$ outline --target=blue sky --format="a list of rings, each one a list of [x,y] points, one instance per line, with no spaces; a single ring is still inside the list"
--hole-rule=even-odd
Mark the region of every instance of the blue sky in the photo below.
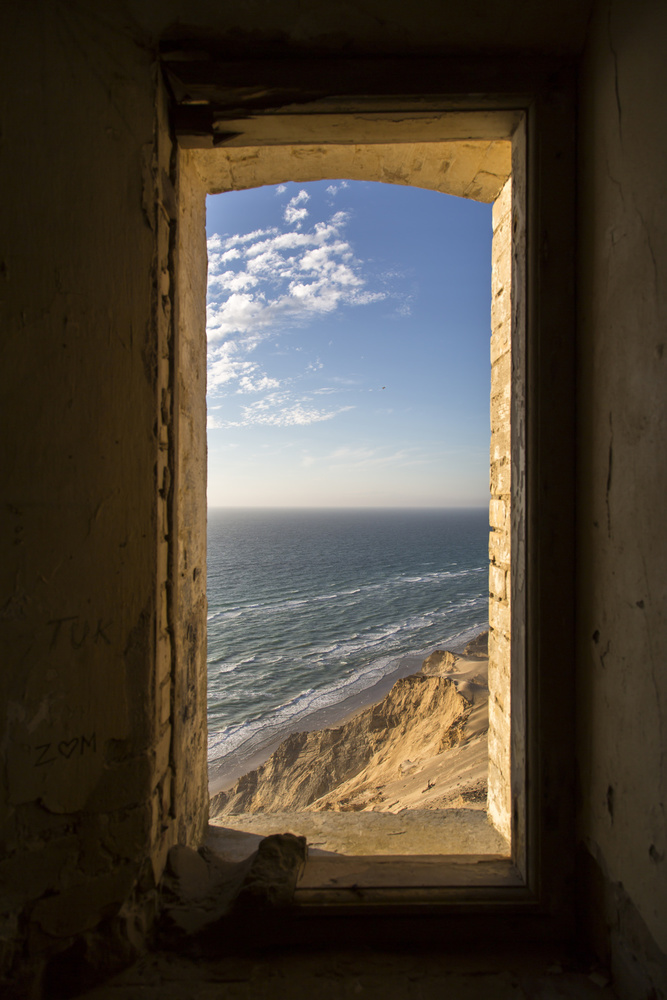
[[[208,317],[208,506],[401,507],[485,506],[488,500],[491,250],[491,206],[415,188],[370,182],[318,181],[209,196],[206,207],[209,263]]]

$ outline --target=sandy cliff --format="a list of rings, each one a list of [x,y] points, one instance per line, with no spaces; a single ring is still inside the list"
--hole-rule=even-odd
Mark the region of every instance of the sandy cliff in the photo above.
[[[404,809],[433,809],[464,805],[484,808],[486,797],[486,731],[488,723],[486,673],[483,644],[478,643],[462,656],[438,649],[426,659],[421,672],[398,680],[389,693],[377,704],[363,710],[336,727],[290,735],[264,764],[240,778],[230,790],[216,794],[211,801],[212,817],[246,813],[309,810],[356,811],[366,809],[395,812]]]

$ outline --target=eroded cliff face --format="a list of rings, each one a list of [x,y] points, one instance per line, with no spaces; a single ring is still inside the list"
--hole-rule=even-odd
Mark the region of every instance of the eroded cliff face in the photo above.
[[[420,673],[399,680],[381,702],[364,710],[336,728],[293,734],[286,739],[265,764],[239,779],[232,789],[214,796],[211,803],[212,815],[311,809],[356,810],[375,806],[379,787],[399,773],[402,767],[410,768],[414,759],[432,757],[459,743],[472,707],[471,702],[458,692],[453,679],[443,676],[430,677]]]

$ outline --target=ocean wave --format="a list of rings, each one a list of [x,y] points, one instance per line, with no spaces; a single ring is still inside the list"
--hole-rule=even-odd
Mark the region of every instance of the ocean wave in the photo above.
[[[291,666],[293,670],[297,664],[321,666],[329,664],[332,670],[344,660],[348,661],[363,656],[364,663],[374,654],[400,655],[421,646],[420,637],[424,632],[447,622],[453,623],[456,611],[463,612],[486,608],[486,597],[477,597],[460,600],[453,609],[451,605],[413,614],[401,620],[380,624],[371,622],[367,627],[344,636],[336,636],[330,640],[322,642],[304,639],[299,645],[275,650],[260,649],[250,656],[216,656],[217,643],[213,643],[209,663],[212,674],[219,672],[220,665],[225,665],[225,672],[231,672],[237,668],[241,671],[247,664],[255,664],[263,675],[270,669],[278,671],[283,664]],[[257,640],[258,647],[262,644]]]
[[[319,690],[311,688],[302,691],[259,719],[233,724],[220,730],[209,732],[209,760],[213,761],[232,754],[251,755],[276,738],[280,734],[286,735],[290,732],[298,731],[301,723],[316,712],[331,707],[372,686],[395,667],[398,656],[377,663],[366,669],[361,668],[348,678],[336,682]]]
[[[217,609],[209,613],[207,621],[214,622],[235,619],[254,614],[263,615],[275,615],[298,608],[302,608],[324,601],[328,601],[381,591],[385,593],[413,584],[430,584],[473,576],[488,571],[488,567],[481,566],[458,570],[441,570],[415,576],[399,573],[377,581],[352,588],[336,589],[330,592],[298,597],[271,596],[259,601],[251,601],[225,608]]]
[[[208,751],[209,762],[219,767],[224,760],[234,757],[236,764],[250,758],[270,745],[274,745],[289,734],[308,727],[308,718],[324,709],[331,709],[370,688],[396,669],[408,650],[381,657],[356,669],[349,675],[321,688],[307,687],[271,710],[247,720],[209,731]],[[447,638],[412,653],[415,657],[424,658],[434,649],[443,646],[460,649],[488,625],[483,619],[456,631]],[[248,694],[253,688],[246,688]]]

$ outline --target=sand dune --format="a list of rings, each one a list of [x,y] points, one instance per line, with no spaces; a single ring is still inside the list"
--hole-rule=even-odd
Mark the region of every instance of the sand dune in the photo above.
[[[333,728],[290,735],[264,764],[240,778],[232,788],[211,798],[211,818],[242,814],[293,811],[356,811],[393,812],[464,807],[486,809],[488,701],[487,664],[483,638],[470,643],[463,655],[440,649],[425,659],[421,672],[399,679],[387,695],[376,705],[363,709]]]

